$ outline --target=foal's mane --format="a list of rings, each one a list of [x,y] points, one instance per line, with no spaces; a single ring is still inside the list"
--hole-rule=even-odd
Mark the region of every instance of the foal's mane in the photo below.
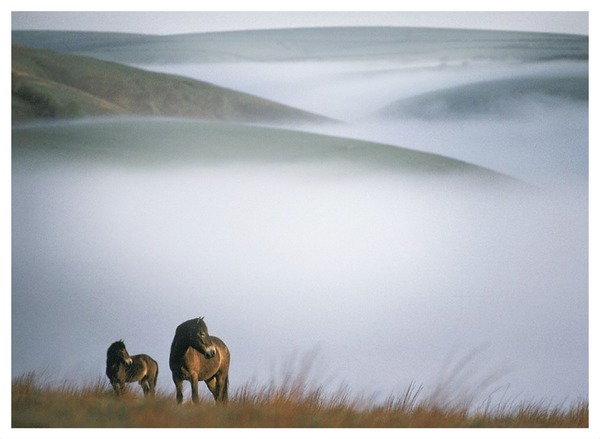
[[[125,349],[125,345],[122,339],[111,344],[108,350],[109,355],[110,354],[114,354],[117,350],[118,351],[122,349]]]

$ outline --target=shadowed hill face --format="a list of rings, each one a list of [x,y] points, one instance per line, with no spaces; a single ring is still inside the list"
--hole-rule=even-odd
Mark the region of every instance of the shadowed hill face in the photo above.
[[[89,58],[16,46],[12,48],[12,77],[13,121],[40,117],[65,118],[95,115],[149,115],[252,122],[282,122],[286,121],[313,122],[323,121],[327,119],[270,101],[203,82],[170,75],[149,72],[131,67]]]

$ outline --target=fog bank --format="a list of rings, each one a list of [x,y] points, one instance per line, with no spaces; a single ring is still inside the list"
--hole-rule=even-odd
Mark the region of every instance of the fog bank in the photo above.
[[[30,163],[15,163],[13,177],[13,375],[34,369],[87,376],[102,375],[105,350],[112,341],[123,337],[132,353],[147,352],[161,364],[160,387],[171,390],[167,353],[176,325],[189,318],[204,314],[210,331],[227,341],[232,352],[232,390],[250,380],[269,381],[280,364],[294,354],[314,353],[314,365],[326,371],[325,385],[349,384],[354,392],[376,392],[383,396],[404,389],[413,380],[431,391],[448,370],[448,363],[478,347],[484,350],[472,360],[477,372],[460,384],[468,388],[487,374],[503,373],[494,383],[515,397],[551,399],[556,402],[587,395],[587,239],[586,198],[577,192],[546,193],[505,191],[478,187],[467,179],[415,178],[368,173],[348,178],[333,165],[323,168],[264,164],[145,170],[65,163],[56,167],[32,169]]]

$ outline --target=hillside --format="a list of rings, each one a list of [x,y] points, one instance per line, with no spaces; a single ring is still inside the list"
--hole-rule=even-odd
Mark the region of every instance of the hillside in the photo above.
[[[472,59],[505,59],[534,61],[564,59],[588,60],[588,38],[583,36],[545,33],[397,27],[335,27],[331,28],[306,28],[239,31],[170,35],[148,35],[113,33],[50,31],[12,31],[13,43],[73,53],[84,54],[104,59],[128,63],[187,63],[250,61],[334,60],[351,59],[374,60],[380,58],[413,61],[437,59],[445,61]]]
[[[311,122],[327,121],[327,119],[267,100],[203,82],[176,76],[150,72],[118,64],[85,57],[12,45],[12,116],[14,121],[42,118],[67,118],[104,115],[145,115],[192,118],[210,120],[275,123],[288,121]]]
[[[451,87],[420,94],[393,102],[377,112],[377,116],[382,116],[388,118],[400,118],[413,117],[429,119],[434,118],[446,118],[485,117],[491,114],[499,116],[520,116],[529,109],[528,104],[545,104],[556,105],[561,102],[577,102],[588,103],[588,75],[573,75],[568,76],[540,77],[521,77],[483,81],[469,84]]]
[[[521,185],[517,180],[481,167],[443,156],[383,144],[281,129],[234,124],[140,118],[136,119],[126,118],[122,120],[103,120],[23,127],[13,129],[13,159],[31,165],[38,159],[45,165],[53,161],[76,160],[130,167],[153,167],[160,168],[172,166],[229,164],[255,164],[306,165],[318,174],[355,176],[372,171],[406,175],[472,177],[482,184]]]

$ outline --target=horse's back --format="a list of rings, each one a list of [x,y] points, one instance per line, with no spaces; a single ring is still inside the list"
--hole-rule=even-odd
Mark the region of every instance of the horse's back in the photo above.
[[[155,360],[150,356],[146,354],[140,354],[132,356],[132,359],[137,359],[145,362],[149,364],[153,365],[157,367],[158,365],[157,361]]]
[[[134,363],[142,363],[146,368],[148,376],[153,376],[158,374],[158,365],[157,361],[153,359],[153,358],[146,354],[140,354],[132,356]]]

